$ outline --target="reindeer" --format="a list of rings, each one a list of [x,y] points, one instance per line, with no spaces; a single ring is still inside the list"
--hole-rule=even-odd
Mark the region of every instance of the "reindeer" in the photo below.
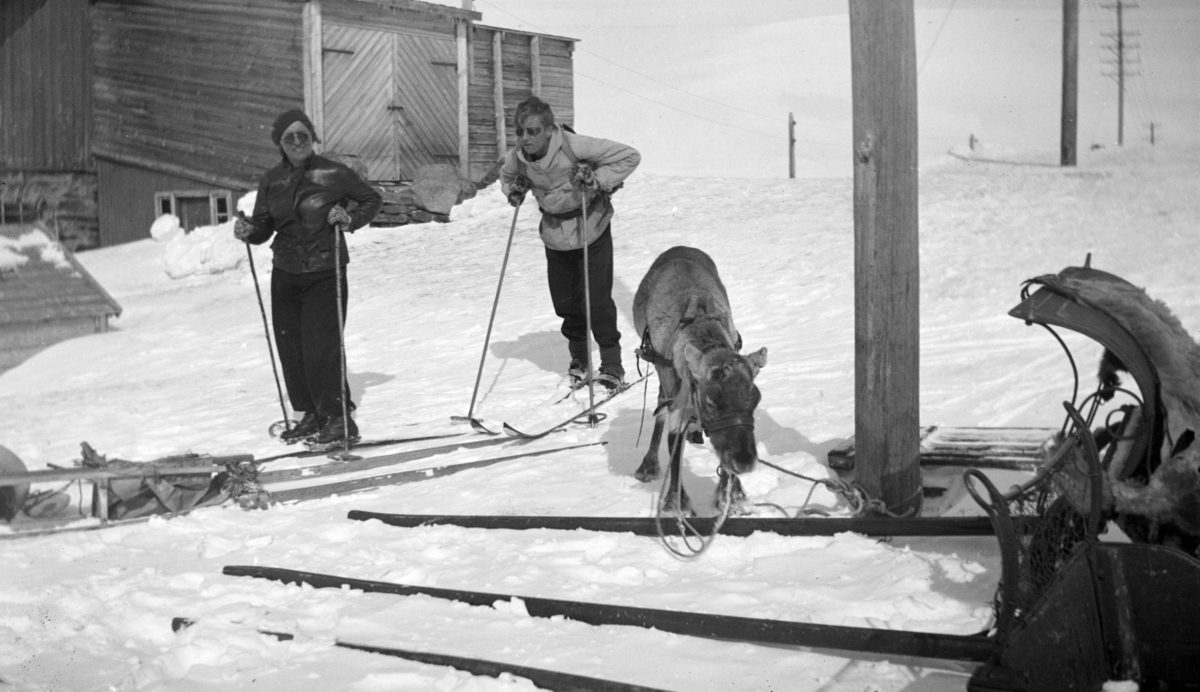
[[[664,252],[654,261],[636,292],[633,309],[635,326],[643,338],[639,356],[655,365],[660,386],[650,447],[634,477],[645,483],[659,476],[660,469],[658,454],[664,426],[668,432],[669,461],[667,488],[659,501],[662,511],[692,514],[691,504],[680,482],[683,435],[691,442],[703,443],[702,431],[707,434],[721,461],[717,472],[721,477],[714,505],[723,510],[726,496],[738,505],[746,496],[736,475],[752,471],[757,461],[753,413],[762,396],[752,380],[767,362],[766,347],[746,356],[740,355],[741,338],[734,326],[727,295],[712,259],[705,253],[692,247],[676,246]]]

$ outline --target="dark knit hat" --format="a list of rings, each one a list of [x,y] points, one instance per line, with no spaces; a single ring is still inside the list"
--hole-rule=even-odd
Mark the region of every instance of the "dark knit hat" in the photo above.
[[[316,136],[315,128],[308,116],[302,110],[296,109],[292,109],[283,112],[276,118],[273,124],[271,136],[275,145],[280,145],[284,131],[294,123],[299,122],[303,123],[312,135],[314,142],[321,142]]]

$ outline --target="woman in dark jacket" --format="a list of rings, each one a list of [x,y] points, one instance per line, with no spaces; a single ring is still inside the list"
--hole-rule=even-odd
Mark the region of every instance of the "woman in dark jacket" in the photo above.
[[[383,203],[380,194],[347,167],[314,153],[315,133],[310,119],[300,110],[288,110],[275,119],[271,139],[281,149],[282,161],[261,177],[252,219],[238,218],[234,231],[236,238],[257,245],[274,236],[271,289],[274,332],[284,378],[292,408],[304,414],[299,424],[281,436],[289,443],[310,437],[320,445],[358,439],[357,426],[351,417],[343,417],[343,396],[347,397],[347,411],[353,408],[342,372],[341,330],[338,321],[338,273],[341,277],[342,315],[347,305],[348,288],[345,272],[349,252],[335,225],[351,232],[371,222]],[[335,266],[335,242],[340,242],[341,272]],[[349,211],[344,206],[350,201],[355,203]]]

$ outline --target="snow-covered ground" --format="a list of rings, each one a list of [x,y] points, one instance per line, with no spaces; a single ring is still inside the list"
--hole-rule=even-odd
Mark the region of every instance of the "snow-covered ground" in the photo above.
[[[600,440],[608,444],[514,461],[438,479],[256,511],[210,507],[180,518],[52,537],[0,540],[0,690],[532,690],[528,680],[491,678],[333,647],[334,639],[484,658],[673,690],[963,690],[971,665],[717,642],[632,628],[532,619],[514,606],[472,607],[433,599],[302,588],[220,574],[225,564],[269,565],[411,584],[807,622],[967,634],[987,629],[999,567],[992,538],[879,541],[848,533],[829,538],[721,537],[696,561],[675,559],[654,539],[618,534],[393,527],[345,519],[349,509],[412,513],[649,516],[659,487],[634,480],[651,420],[638,390],[612,403],[597,429],[574,428],[530,445],[536,450]],[[1133,149],[1085,154],[1079,168],[1059,169],[1051,159],[985,147],[928,164],[921,172],[921,424],[1056,427],[1072,383],[1068,361],[1049,334],[1008,317],[1023,280],[1085,261],[1126,278],[1168,304],[1192,334],[1200,333],[1200,292],[1194,258],[1200,255],[1200,150]],[[160,227],[154,239],[82,254],[79,259],[125,309],[112,332],[57,344],[0,377],[0,441],[33,468],[71,464],[84,440],[107,456],[142,461],[182,452],[278,454],[266,428],[281,416],[246,251],[222,226],[182,235]],[[631,302],[639,279],[659,252],[682,243],[708,251],[722,272],[747,349],[770,348],[756,420],[761,457],[811,477],[829,477],[825,453],[854,432],[852,181],[848,179],[763,180],[680,178],[635,174],[615,199],[616,290],[629,372],[634,370]],[[367,438],[464,431],[449,418],[466,414],[513,211],[493,187],[454,210],[451,223],[362,230],[351,236],[348,360],[360,427]],[[569,360],[548,299],[534,204],[522,207],[476,410],[484,418],[538,426]],[[803,480],[763,467],[746,478],[752,500],[799,512],[811,489]],[[694,444],[685,451],[688,489],[700,505],[715,489],[714,455]],[[1066,332],[1085,380],[1090,382],[1100,347]],[[401,469],[470,461],[502,453],[482,448],[433,457]],[[253,249],[260,283],[269,285],[270,250]],[[809,505],[845,514],[833,495],[819,488]],[[170,627],[177,615],[199,622],[178,635]],[[255,629],[294,632],[295,641],[276,641]],[[578,402],[558,404],[556,419]]]

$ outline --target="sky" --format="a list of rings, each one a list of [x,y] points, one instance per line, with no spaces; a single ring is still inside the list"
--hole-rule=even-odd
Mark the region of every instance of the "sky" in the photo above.
[[[461,450],[354,474],[358,477],[452,466],[528,451],[553,452],[367,492],[245,511],[229,503],[176,518],[40,537],[0,537],[0,679],[6,692],[287,692],[350,691],[524,692],[535,688],[523,678],[499,679],[338,648],[336,640],[499,661],[676,691],[964,692],[973,664],[717,641],[650,630],[529,617],[520,600],[478,606],[341,589],[311,589],[222,574],[224,565],[272,566],[397,583],[802,622],[964,634],[989,628],[1000,560],[992,537],[881,540],[849,532],[830,537],[718,536],[698,559],[677,559],[655,538],[578,531],[399,528],[347,519],[349,510],[426,514],[651,517],[662,485],[633,478],[645,450],[656,385],[653,379],[609,404],[597,428],[575,427],[526,445]],[[1027,151],[986,145],[924,164],[921,172],[920,425],[1057,428],[1073,384],[1071,366],[1053,337],[1008,316],[1024,280],[1084,262],[1126,278],[1169,306],[1192,335],[1200,333],[1200,290],[1193,260],[1200,252],[1200,147],[1140,146],[1083,153],[1078,170],[1033,164]],[[72,465],[84,440],[107,458],[146,461],[180,453],[275,455],[289,451],[267,433],[281,415],[246,247],[232,239],[231,224],[179,233],[167,220],[156,224],[152,239],[78,254],[78,259],[124,309],[109,332],[60,342],[0,376],[0,442],[33,469]],[[838,177],[762,180],[676,177],[636,171],[614,200],[615,289],[628,372],[634,372],[631,307],[636,285],[660,251],[680,243],[698,247],[715,259],[747,351],[768,348],[754,430],[762,465],[742,478],[755,516],[847,515],[848,505],[815,481],[833,477],[825,454],[855,432],[852,180]],[[480,438],[450,419],[467,413],[513,212],[495,186],[451,211],[451,222],[363,229],[350,236],[347,360],[358,425],[367,439],[461,433]],[[521,207],[474,414],[532,430],[580,410],[583,392],[558,404],[569,358],[547,295],[535,205]],[[701,514],[709,514],[717,479],[711,447],[687,445],[683,481]],[[925,469],[923,484],[944,490],[924,511],[946,515],[979,513],[954,469]],[[1088,389],[1102,350],[1088,338],[1060,329]],[[293,457],[266,463],[267,473],[331,462]],[[253,248],[259,283],[270,286],[270,249]],[[0,249],[24,253],[49,242],[33,236],[0,243]],[[336,478],[317,476],[267,485],[274,492]],[[366,457],[419,448],[427,441],[359,451]],[[194,618],[196,626],[173,633],[175,617]],[[297,639],[281,642],[257,630],[292,632]],[[95,528],[72,507],[75,528]],[[1002,488],[1022,478],[993,472]]]
[[[796,118],[797,175],[849,175],[852,114],[849,32],[846,0],[760,0],[738,3],[709,0],[474,0],[483,23],[580,39],[575,53],[577,130],[633,145],[643,152],[645,170],[684,176],[787,177],[787,114]],[[1062,3],[1058,0],[921,0],[915,3],[920,159],[929,161],[970,138],[1058,156],[1061,102]],[[1125,26],[1138,46],[1126,87],[1124,142],[1148,142],[1153,121],[1156,141],[1180,144],[1200,140],[1200,18],[1200,5],[1187,0],[1146,0],[1125,11]],[[1117,85],[1108,74],[1115,14],[1102,0],[1080,0],[1078,147],[1117,146]]]

